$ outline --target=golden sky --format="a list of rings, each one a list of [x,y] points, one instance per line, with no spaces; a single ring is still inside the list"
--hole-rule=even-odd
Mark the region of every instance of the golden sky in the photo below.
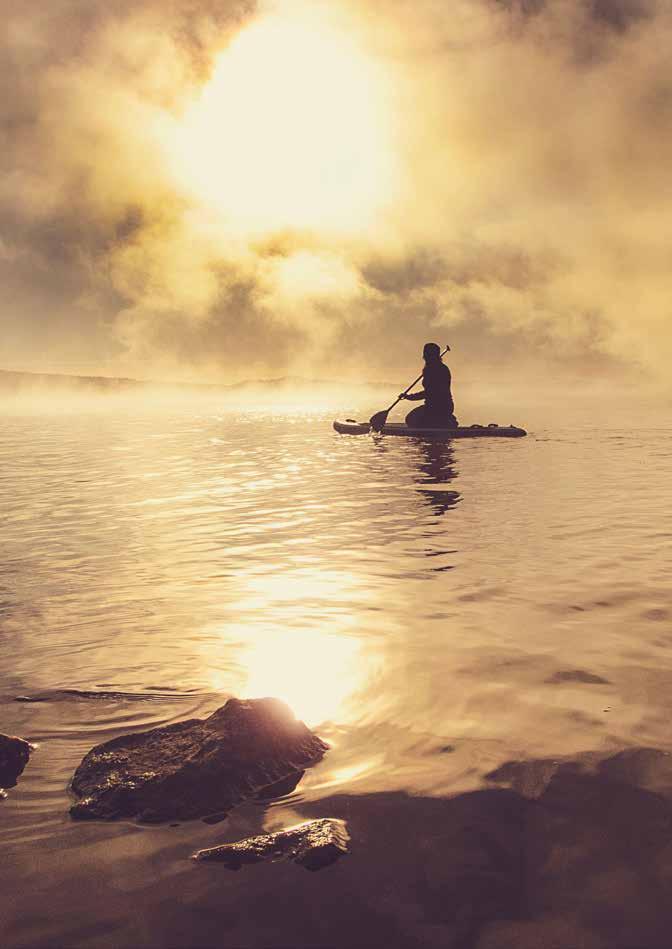
[[[54,0],[36,7],[0,0],[3,23],[0,210],[2,368],[230,380],[284,373],[383,376],[408,362],[426,339],[449,340],[465,360],[519,370],[530,363],[619,374],[632,368],[666,384],[671,360],[672,152],[672,0],[287,0],[256,4],[223,0]]]

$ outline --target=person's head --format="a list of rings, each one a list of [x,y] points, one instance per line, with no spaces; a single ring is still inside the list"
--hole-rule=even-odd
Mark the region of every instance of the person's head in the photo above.
[[[423,357],[426,363],[440,361],[441,352],[439,345],[435,343],[429,342],[424,345],[423,352]]]

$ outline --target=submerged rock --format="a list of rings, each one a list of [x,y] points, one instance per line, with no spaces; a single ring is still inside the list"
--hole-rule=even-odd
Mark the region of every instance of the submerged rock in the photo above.
[[[221,862],[229,869],[238,870],[244,865],[266,861],[291,860],[311,871],[318,870],[333,863],[347,852],[349,837],[344,820],[326,818],[308,821],[283,831],[251,837],[241,841],[199,851],[193,855],[193,860]]]
[[[20,738],[0,734],[0,797],[4,796],[1,789],[15,787],[18,778],[22,773],[29,759],[30,753],[33,747],[30,743]]]
[[[72,790],[80,799],[69,811],[74,818],[109,819],[138,817],[145,821],[203,818],[213,815],[223,816],[235,805],[280,782],[285,782],[322,758],[328,746],[295,718],[287,706],[277,699],[266,698],[246,701],[231,699],[206,719],[194,719],[111,740],[92,749],[77,768],[72,781]]]

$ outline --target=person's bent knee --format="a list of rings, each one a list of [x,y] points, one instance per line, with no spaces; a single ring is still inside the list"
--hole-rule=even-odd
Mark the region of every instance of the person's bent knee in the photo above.
[[[405,420],[406,425],[410,427],[422,427],[424,423],[425,410],[423,405],[412,410],[406,415]]]

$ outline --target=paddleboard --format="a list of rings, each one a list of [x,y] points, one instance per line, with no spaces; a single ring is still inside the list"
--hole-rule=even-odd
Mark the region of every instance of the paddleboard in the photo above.
[[[485,425],[460,426],[456,428],[429,428],[409,427],[404,423],[386,423],[380,434],[397,436],[418,437],[429,437],[446,439],[465,438],[500,437],[514,438],[526,436],[527,432],[523,429],[512,425],[508,426],[500,426],[493,423]],[[360,435],[367,434],[371,431],[370,423],[349,419],[333,421],[333,426],[336,431],[342,434]]]

